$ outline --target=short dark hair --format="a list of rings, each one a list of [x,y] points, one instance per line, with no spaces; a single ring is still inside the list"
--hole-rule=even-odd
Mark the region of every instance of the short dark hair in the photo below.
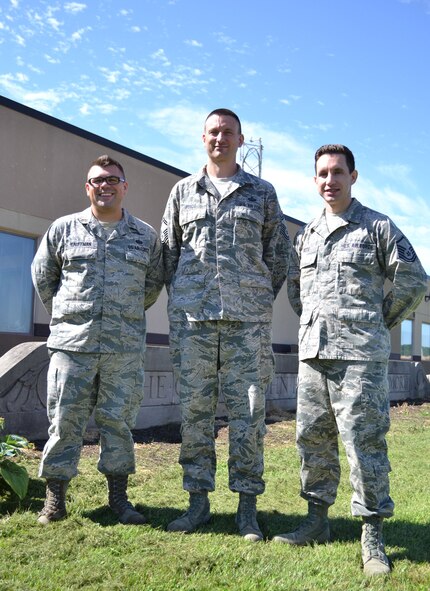
[[[242,131],[241,126],[241,122],[237,114],[230,110],[231,109],[223,108],[217,108],[209,113],[205,120],[205,127],[207,121],[211,116],[216,115],[220,115],[229,116],[233,118],[237,121],[239,128],[239,132],[241,135]]]
[[[355,169],[355,160],[354,156],[352,152],[349,148],[344,145],[340,144],[327,144],[322,146],[316,151],[315,156],[315,171],[318,159],[325,154],[343,154],[345,157],[349,172],[352,173]]]
[[[123,167],[119,162],[108,155],[105,154],[100,156],[95,160],[91,163],[90,168],[94,166],[99,166],[105,168],[109,166],[116,166],[121,172],[125,179],[125,173]]]

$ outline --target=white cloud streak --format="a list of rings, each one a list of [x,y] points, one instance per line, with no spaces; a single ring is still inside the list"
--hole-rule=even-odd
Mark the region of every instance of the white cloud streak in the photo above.
[[[71,2],[64,4],[64,8],[66,12],[73,14],[77,14],[83,11],[87,8],[87,5],[83,3]]]

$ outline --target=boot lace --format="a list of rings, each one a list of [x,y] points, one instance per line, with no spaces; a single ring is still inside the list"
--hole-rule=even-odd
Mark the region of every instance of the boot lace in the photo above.
[[[44,506],[40,512],[39,515],[51,516],[64,509],[63,505],[62,492],[64,484],[60,481],[50,481],[47,486],[47,491]]]
[[[381,556],[385,557],[384,548],[379,527],[377,525],[370,523],[364,523],[364,546],[367,553],[370,558],[381,558]]]

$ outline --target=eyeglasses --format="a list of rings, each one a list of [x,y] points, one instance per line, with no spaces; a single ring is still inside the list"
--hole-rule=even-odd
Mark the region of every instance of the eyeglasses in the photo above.
[[[91,178],[87,181],[90,185],[94,187],[102,185],[103,183],[107,183],[109,185],[116,185],[120,183],[121,182],[125,182],[125,178],[112,175],[104,177],[97,177]]]

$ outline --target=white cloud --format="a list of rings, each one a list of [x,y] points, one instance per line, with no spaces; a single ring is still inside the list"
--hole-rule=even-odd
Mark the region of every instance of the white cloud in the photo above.
[[[0,86],[3,90],[3,94],[9,96],[15,100],[19,102],[24,102],[24,91],[22,86],[16,78],[16,76],[10,73],[0,75]]]
[[[214,36],[215,36],[218,42],[229,47],[233,46],[236,42],[233,38],[225,34],[220,32],[216,32]]]
[[[186,39],[185,44],[189,45],[193,47],[203,47],[203,44],[199,42],[196,40],[187,40]]]
[[[106,80],[110,83],[116,84],[119,79],[120,77],[120,72],[118,71],[113,71],[108,68],[104,67],[99,68],[99,69]]]
[[[76,42],[80,41],[83,37],[85,33],[92,30],[92,27],[85,27],[76,31],[71,35],[70,39],[73,43]]]
[[[282,166],[279,162],[271,161],[263,161],[262,177],[273,184],[276,190],[282,208],[285,214],[300,221],[307,222],[316,216],[322,208],[322,201],[317,193],[311,176],[304,171],[300,171]]]
[[[378,188],[372,180],[360,176],[354,188],[359,199],[361,194],[366,201],[366,204],[375,209],[388,215],[394,220],[416,220],[412,223],[418,222],[417,228],[421,221],[427,225],[430,218],[430,206],[425,199],[421,197],[414,192],[412,196],[398,190],[392,189],[389,185]]]
[[[87,5],[82,3],[74,2],[69,2],[64,5],[64,7],[65,11],[74,14],[76,14],[81,12],[87,8]]]
[[[116,111],[117,109],[117,107],[111,104],[107,103],[105,103],[98,105],[98,107],[97,107],[100,112],[104,114],[110,114]]]
[[[306,124],[300,121],[296,121],[298,128],[307,131],[312,130],[316,130],[324,132],[324,133],[328,131],[334,127],[333,124],[328,124],[322,123],[310,125],[311,124]]]
[[[31,64],[27,64],[27,69],[37,74],[42,74],[43,72],[43,70],[41,68],[34,66]]]
[[[401,183],[405,187],[414,190],[415,188],[415,183],[410,177],[412,171],[410,167],[403,164],[394,163],[392,164],[383,164],[379,165],[376,169],[384,176],[394,181],[398,184]]]
[[[354,187],[353,193],[363,204],[389,216],[405,235],[410,239],[424,266],[427,264],[427,272],[430,273],[430,249],[428,243],[428,220],[430,220],[430,205],[425,198],[417,195],[414,190],[413,197],[387,186],[379,188],[368,178],[359,177],[357,183]]]
[[[126,63],[123,64],[123,69],[129,74],[135,74],[137,71],[136,66],[126,62]]]
[[[165,52],[163,49],[159,49],[151,54],[151,57],[162,62],[164,66],[168,66],[172,64],[170,62],[168,59],[165,54]]]
[[[24,103],[34,108],[48,113],[54,111],[57,106],[62,102],[63,98],[57,91],[53,90],[46,90],[48,91],[28,92],[28,91],[23,94]]]
[[[46,20],[46,21],[54,30],[58,32],[59,31],[61,26],[63,23],[57,20],[56,18],[52,17],[48,17]]]
[[[55,58],[47,54],[45,54],[44,57],[47,62],[52,64],[56,64],[60,63],[60,60],[57,58]]]
[[[84,116],[86,116],[90,114],[91,110],[91,108],[89,104],[88,103],[84,103],[79,109],[79,113]]]
[[[186,104],[155,110],[143,110],[137,115],[146,125],[161,134],[170,142],[170,146],[161,148],[157,145],[146,145],[139,147],[143,152],[185,171],[193,172],[205,163],[205,154],[202,139],[203,123],[207,113],[198,107],[194,108]]]
[[[14,37],[17,44],[23,47],[26,45],[25,38],[18,34],[16,34],[15,37]]]

